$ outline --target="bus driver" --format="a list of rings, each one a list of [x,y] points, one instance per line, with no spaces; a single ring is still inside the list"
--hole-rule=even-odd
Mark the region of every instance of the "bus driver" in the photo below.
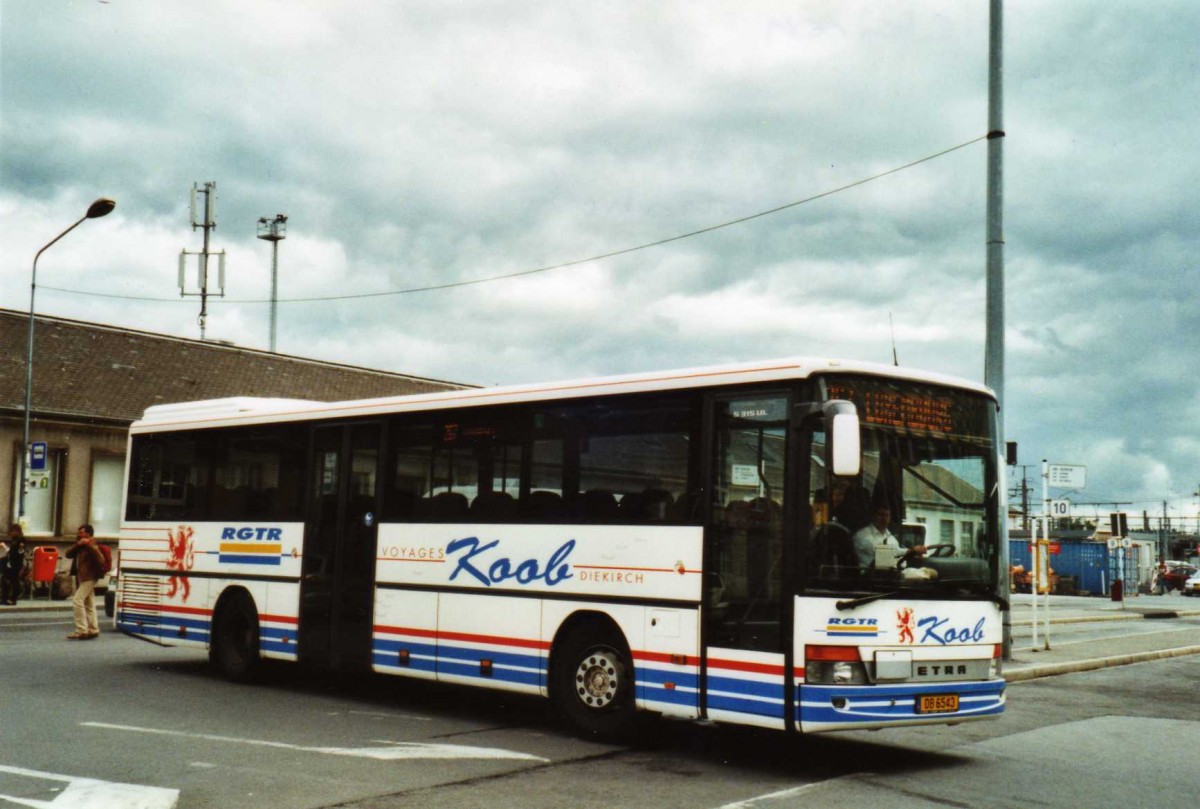
[[[853,547],[858,567],[865,572],[876,565],[876,549],[895,549],[894,558],[898,559],[903,555],[908,557],[923,555],[926,549],[922,544],[905,550],[890,531],[891,511],[887,503],[880,503],[874,510],[872,523],[857,531],[853,537]]]

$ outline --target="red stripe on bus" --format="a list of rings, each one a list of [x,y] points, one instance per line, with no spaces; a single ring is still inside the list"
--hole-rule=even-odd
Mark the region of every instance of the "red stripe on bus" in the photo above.
[[[685,568],[682,572],[675,568],[652,568],[630,567],[603,566],[581,565],[577,565],[573,565],[577,569],[600,570],[628,571],[639,572],[654,572],[673,573],[681,575],[684,573],[700,573],[703,571],[690,569]]]
[[[123,601],[122,604],[125,608],[153,612],[165,612],[211,616],[213,611],[210,609],[195,607],[187,607],[172,605],[151,604],[131,601]]]
[[[699,663],[698,659],[687,655],[663,653],[647,651],[635,651],[632,653],[634,660],[641,661],[672,664],[675,665],[695,665]],[[682,657],[682,661],[678,660]]]
[[[454,632],[444,632],[413,628],[376,625],[373,630],[378,633],[406,635],[443,641],[460,641],[545,650],[551,645],[545,641],[527,639]]]
[[[708,658],[708,669],[724,669],[779,676],[783,675],[785,671],[782,665]]]

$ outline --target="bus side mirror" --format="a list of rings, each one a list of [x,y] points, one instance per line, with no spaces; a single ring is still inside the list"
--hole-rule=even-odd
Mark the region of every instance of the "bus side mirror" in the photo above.
[[[827,426],[826,449],[827,454],[826,467],[834,476],[847,477],[857,476],[861,471],[861,434],[858,413],[853,403],[845,400],[831,400],[823,405]]]

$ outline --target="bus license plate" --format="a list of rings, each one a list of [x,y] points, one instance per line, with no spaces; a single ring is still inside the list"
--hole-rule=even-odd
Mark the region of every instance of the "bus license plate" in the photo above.
[[[955,712],[959,710],[959,697],[956,693],[947,695],[922,695],[918,697],[917,713],[940,713]]]

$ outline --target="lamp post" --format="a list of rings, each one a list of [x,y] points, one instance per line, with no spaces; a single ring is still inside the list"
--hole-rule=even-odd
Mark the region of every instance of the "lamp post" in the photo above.
[[[24,411],[24,423],[21,468],[21,486],[19,494],[18,521],[23,521],[26,513],[26,497],[29,486],[30,446],[30,427],[35,311],[36,277],[37,262],[42,253],[87,219],[101,218],[113,211],[116,205],[114,200],[102,197],[92,203],[84,215],[39,250],[35,256],[32,268],[28,331]]]

